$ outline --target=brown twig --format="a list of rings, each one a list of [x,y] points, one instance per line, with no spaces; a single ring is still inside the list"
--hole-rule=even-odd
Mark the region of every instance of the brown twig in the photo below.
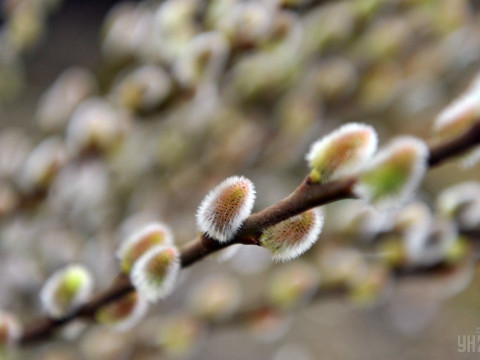
[[[480,121],[475,122],[471,128],[459,136],[451,140],[444,143],[439,144],[430,148],[429,165],[430,167],[439,165],[444,161],[452,157],[460,154],[480,143]]]
[[[267,227],[275,224],[311,208],[348,198],[355,198],[354,186],[357,181],[355,177],[324,184],[312,183],[308,176],[293,193],[280,202],[250,216],[245,222],[242,228],[234,238],[228,243],[220,244],[214,240],[203,235],[184,246],[181,250],[181,263],[183,268],[187,267],[215,252],[234,244],[258,245],[258,239],[262,231]],[[111,288],[97,295],[75,312],[61,319],[57,320],[46,318],[35,321],[26,327],[20,341],[21,344],[28,344],[50,336],[55,330],[76,319],[83,318],[92,318],[98,309],[107,304],[120,298],[135,289],[127,277],[114,283]],[[447,142],[438,144],[430,147],[429,166],[432,167],[440,164],[446,160],[462,153],[480,143],[480,122],[476,122],[469,130],[457,137]]]
[[[201,240],[195,240],[183,247],[181,253],[181,259],[182,267],[187,267],[200,260],[206,256],[212,253],[234,244],[258,245],[258,239],[264,229],[305,211],[316,206],[324,205],[337,200],[355,197],[353,190],[356,180],[353,178],[325,184],[311,183],[310,179],[308,176],[297,189],[290,195],[282,201],[263,210],[251,215],[245,222],[242,228],[236,236],[228,243],[224,244],[220,244],[214,240],[202,235]]]

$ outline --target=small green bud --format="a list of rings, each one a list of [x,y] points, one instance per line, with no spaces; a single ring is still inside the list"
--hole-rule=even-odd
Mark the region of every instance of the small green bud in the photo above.
[[[413,196],[425,174],[427,166],[428,149],[425,143],[421,140],[411,137],[399,137],[379,152],[374,158],[371,163],[360,176],[356,189],[356,194],[382,209],[388,209],[397,208],[401,206],[409,199]]]
[[[52,275],[45,284],[41,291],[40,296],[43,306],[47,313],[54,318],[60,318],[66,315],[85,302],[91,294],[93,289],[93,281],[90,272],[84,267],[80,265],[70,265],[63,269],[59,270]]]

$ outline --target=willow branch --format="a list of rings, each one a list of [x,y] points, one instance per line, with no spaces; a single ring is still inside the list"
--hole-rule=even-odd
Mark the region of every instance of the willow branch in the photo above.
[[[430,148],[429,165],[431,167],[436,166],[449,159],[455,156],[463,153],[467,150],[471,148],[480,143],[480,119],[477,119],[476,123],[473,124],[471,128],[459,136],[451,140],[437,145]]]
[[[233,244],[258,245],[258,239],[264,229],[305,211],[311,208],[327,204],[336,201],[355,197],[354,189],[357,179],[353,177],[324,184],[312,183],[308,176],[293,193],[278,203],[251,215],[245,222],[242,228],[230,242],[221,244],[204,235],[203,235],[182,247],[180,256],[182,268],[188,267],[213,253],[225,248]],[[56,330],[76,319],[82,318],[91,319],[99,308],[118,299],[135,289],[128,278],[122,278],[121,281],[116,281],[111,288],[96,296],[73,313],[61,319],[56,320],[47,318],[41,319],[34,322],[26,327],[20,341],[21,344],[28,344],[49,337]],[[480,144],[480,122],[477,122],[463,134],[449,141],[431,146],[429,150],[429,167],[434,167],[449,159],[462,153],[476,145]]]
[[[280,202],[250,216],[245,222],[239,233],[228,243],[221,245],[211,239],[202,238],[191,243],[184,247],[181,258],[183,267],[188,266],[210,254],[235,243],[246,244],[258,244],[258,238],[264,229],[305,211],[311,208],[348,198],[355,198],[354,187],[357,181],[355,177],[323,184],[312,183],[308,176],[293,193]],[[430,147],[429,152],[428,164],[430,168],[434,167],[449,159],[461,154],[476,145],[480,144],[480,120],[464,133],[453,139]]]

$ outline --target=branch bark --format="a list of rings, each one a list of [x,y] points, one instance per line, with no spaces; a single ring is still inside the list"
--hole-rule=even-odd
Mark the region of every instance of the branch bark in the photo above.
[[[233,244],[258,245],[258,239],[264,229],[305,211],[311,208],[327,204],[336,201],[349,198],[356,198],[353,190],[357,179],[353,177],[324,184],[312,183],[308,176],[293,193],[278,203],[251,215],[238,233],[230,242],[221,244],[208,237],[203,235],[182,247],[180,256],[182,268],[188,267],[209,255]],[[55,331],[71,321],[81,318],[91,319],[101,307],[120,298],[135,289],[127,277],[121,277],[110,288],[94,297],[75,312],[61,319],[54,319],[46,318],[40,319],[25,327],[20,343],[25,345],[51,336]],[[430,147],[429,162],[429,167],[434,167],[453,157],[462,153],[476,145],[480,144],[480,120],[464,133],[454,139]]]
[[[444,143],[439,144],[430,148],[429,165],[431,167],[439,165],[446,160],[451,158],[462,153],[480,143],[480,118],[472,126],[471,128],[459,136],[451,140]]]

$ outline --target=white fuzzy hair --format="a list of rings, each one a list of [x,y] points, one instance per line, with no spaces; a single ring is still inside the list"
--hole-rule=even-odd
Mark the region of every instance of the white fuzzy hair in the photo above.
[[[173,246],[156,245],[150,249],[137,260],[134,265],[131,272],[131,280],[134,286],[140,295],[150,302],[154,302],[166,297],[172,293],[174,289],[180,268],[179,252],[177,248]],[[174,250],[175,256],[167,268],[165,273],[161,279],[157,279],[147,272],[147,268],[150,262],[156,257],[166,250]]]
[[[329,181],[352,175],[361,170],[373,156],[377,149],[378,139],[377,133],[372,126],[360,123],[348,123],[313,143],[311,146],[309,151],[306,155],[306,159],[310,167],[314,169],[315,158],[329,149],[335,142],[340,141],[343,137],[356,132],[369,132],[371,139],[364,147],[360,148],[348,159],[338,166],[328,179]]]
[[[117,258],[122,260],[129,251],[139,242],[152,233],[162,231],[165,235],[163,243],[165,245],[174,245],[174,237],[170,227],[160,222],[153,222],[142,226],[139,230],[134,232],[122,242],[116,254]]]
[[[390,158],[405,147],[409,147],[414,149],[416,154],[416,158],[407,180],[398,192],[387,197],[377,200],[374,205],[380,210],[385,211],[391,211],[396,210],[402,207],[411,199],[418,188],[426,172],[429,153],[429,149],[423,140],[410,136],[402,136],[394,139],[388,145],[381,149],[373,159],[370,164],[364,171],[368,172],[388,162]],[[371,188],[369,184],[362,182],[360,176],[360,181],[355,187],[355,193],[361,198],[369,202],[372,200],[375,191]]]
[[[244,221],[248,218],[252,211],[256,195],[254,185],[250,180],[242,176],[233,176],[226,179],[207,194],[199,207],[196,215],[198,228],[204,233],[220,242],[226,242],[232,238],[240,228]],[[219,223],[219,220],[215,213],[217,201],[224,191],[242,182],[247,185],[247,189],[244,200],[237,210],[235,216],[224,223]]]
[[[266,229],[262,235],[260,242],[265,247],[271,250],[273,261],[284,262],[292,260],[298,257],[310,249],[317,240],[322,230],[324,219],[323,214],[320,208],[312,209],[314,215],[313,222],[310,227],[300,240],[293,243],[286,239],[276,238],[275,229],[278,225],[283,226],[292,220],[298,218],[301,214],[288,219],[283,222]],[[274,246],[271,246],[272,241],[275,241]]]
[[[43,307],[50,316],[54,318],[60,318],[66,315],[72,310],[86,302],[92,293],[93,289],[93,278],[89,270],[84,266],[80,264],[72,264],[55,272],[46,282],[40,293],[40,299]],[[73,270],[81,271],[85,276],[85,281],[75,295],[71,303],[65,308],[60,306],[55,299],[56,291],[61,284],[66,274]]]

